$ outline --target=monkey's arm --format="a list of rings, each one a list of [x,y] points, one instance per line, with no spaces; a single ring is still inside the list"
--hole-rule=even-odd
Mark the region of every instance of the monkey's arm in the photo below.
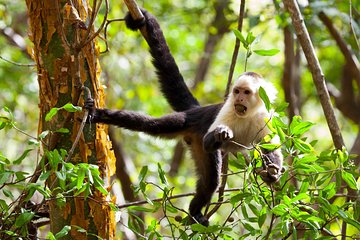
[[[169,114],[159,118],[155,118],[150,116],[132,111],[123,110],[119,110],[99,109],[94,107],[92,101],[85,103],[85,108],[89,110],[90,115],[89,120],[90,123],[101,123],[113,125],[127,129],[146,133],[150,135],[164,137],[175,137],[180,134],[188,128],[186,121],[186,112],[178,112],[171,114]]]
[[[224,143],[233,138],[233,134],[232,130],[228,127],[224,125],[219,125],[219,126],[214,129],[214,130],[209,132],[204,136],[203,141],[203,147],[206,152],[213,152],[217,150],[222,147],[223,143]]]
[[[155,66],[161,87],[162,92],[171,106],[176,111],[184,111],[200,105],[187,87],[176,63],[169,49],[160,26],[155,17],[145,10],[143,8],[142,12],[146,20],[134,20],[129,13],[126,15],[125,20],[127,27],[132,30],[136,30],[144,26],[146,26],[147,35],[146,40],[150,48],[150,52],[153,58],[153,65]]]

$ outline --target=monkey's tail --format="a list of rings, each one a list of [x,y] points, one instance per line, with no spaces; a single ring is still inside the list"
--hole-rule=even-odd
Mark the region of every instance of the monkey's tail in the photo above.
[[[146,20],[134,20],[129,13],[126,15],[125,20],[126,24],[129,29],[136,30],[145,25],[147,33],[146,40],[150,48],[150,52],[153,58],[153,65],[155,66],[157,75],[159,79],[161,90],[168,102],[175,111],[184,111],[200,105],[196,98],[192,94],[187,86],[169,49],[162,31],[155,17],[145,10],[141,9]]]

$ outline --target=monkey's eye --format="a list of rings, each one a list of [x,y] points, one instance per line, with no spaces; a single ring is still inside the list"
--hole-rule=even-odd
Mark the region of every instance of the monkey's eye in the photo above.
[[[248,95],[252,93],[251,92],[250,90],[244,90],[244,94]]]
[[[234,89],[233,93],[234,91],[234,94],[239,94],[240,92],[240,90],[238,89]]]

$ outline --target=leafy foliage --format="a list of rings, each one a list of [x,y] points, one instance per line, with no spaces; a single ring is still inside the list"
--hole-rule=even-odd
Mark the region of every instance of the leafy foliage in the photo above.
[[[211,226],[207,228],[198,224],[186,225],[188,219],[186,209],[188,198],[178,194],[193,190],[194,179],[190,173],[190,159],[180,169],[177,177],[170,177],[166,173],[170,165],[165,160],[171,157],[173,143],[152,139],[145,136],[125,132],[126,140],[122,144],[137,168],[131,175],[139,175],[134,191],[146,200],[146,204],[128,207],[114,206],[121,213],[128,212],[133,218],[127,222],[122,220],[121,225],[133,230],[139,238],[159,239],[171,236],[178,239],[237,239],[261,238],[268,239],[286,238],[333,239],[325,236],[329,231],[340,239],[343,221],[347,224],[347,238],[359,238],[359,203],[351,200],[347,189],[358,190],[359,166],[354,166],[351,155],[345,150],[331,150],[330,136],[323,137],[327,127],[320,110],[310,74],[304,70],[301,79],[302,118],[297,116],[287,122],[284,104],[277,106],[277,115],[268,123],[273,132],[279,136],[286,159],[286,170],[278,183],[272,187],[263,184],[254,170],[261,165],[260,155],[255,149],[250,153],[251,161],[240,154],[230,160],[229,188],[218,212],[211,217]],[[28,200],[37,193],[47,199],[56,199],[59,206],[65,203],[69,193],[75,193],[79,196],[87,196],[96,189],[105,192],[96,165],[72,164],[63,161],[67,153],[62,150],[39,153],[40,142],[52,132],[47,130],[34,137],[29,135],[37,135],[38,112],[37,108],[38,100],[37,73],[34,68],[20,67],[1,60],[0,75],[1,103],[0,126],[0,209],[1,225],[0,234],[14,239],[28,236],[28,225],[39,218],[30,206],[23,207],[16,215],[12,213],[20,194],[25,192],[24,200]],[[107,94],[107,106],[114,108],[122,108],[142,111],[158,116],[171,111],[160,94],[146,45],[139,35],[126,30],[123,23],[112,23],[108,29],[108,43],[112,50],[102,56],[102,66],[105,80],[111,79]],[[253,56],[272,56],[279,51],[275,48],[281,45],[282,27],[289,24],[287,16],[278,9],[263,5],[259,8],[249,5],[245,27],[246,34],[236,32],[225,35],[215,54],[211,58],[212,65],[207,75],[209,81],[199,84],[194,92],[203,103],[217,102],[223,91],[235,34],[246,51],[239,56],[247,62],[251,58],[251,70],[260,72],[269,79],[280,79],[283,70],[281,54],[264,58]],[[203,54],[205,34],[214,11],[209,1],[168,1],[144,2],[144,6],[158,17],[173,53],[186,80],[193,79],[196,70],[195,63]],[[349,1],[310,1],[310,5],[302,8],[327,81],[335,86],[339,86],[344,58],[315,15],[324,10],[334,19],[344,38],[359,59],[359,52],[355,40],[359,35],[359,16],[349,19]],[[24,4],[17,1],[6,0],[0,3],[1,26],[16,30],[17,38],[26,38],[28,33],[24,16]],[[1,56],[19,62],[31,62],[27,52],[13,45],[8,36],[2,35],[0,39]],[[358,128],[356,124],[339,115],[343,133],[348,143],[352,143]],[[38,182],[28,183],[36,163],[44,169],[44,157],[50,158],[51,168],[44,170]],[[47,234],[48,239],[58,239],[65,235],[73,228],[80,232],[87,232],[78,226],[66,226],[60,232]],[[113,4],[109,15],[112,19],[121,17],[124,12],[122,4]],[[45,187],[44,181],[50,177],[57,178],[61,184],[55,192]],[[237,10],[235,6],[225,12],[228,19],[234,19]],[[262,36],[261,47],[269,50],[255,49],[259,34]],[[352,1],[353,9],[359,9],[359,1]],[[59,128],[56,132],[69,133],[69,129]],[[144,213],[145,218],[137,217],[139,212]],[[262,145],[265,149],[279,146]],[[244,69],[239,67],[236,74],[241,73]],[[208,30],[217,33],[211,25]],[[59,111],[55,108],[49,117]],[[349,27],[354,26],[355,33]],[[307,69],[304,63],[301,69]],[[268,102],[263,95],[263,102]],[[103,42],[99,41],[102,50]],[[306,230],[300,233],[297,229]]]

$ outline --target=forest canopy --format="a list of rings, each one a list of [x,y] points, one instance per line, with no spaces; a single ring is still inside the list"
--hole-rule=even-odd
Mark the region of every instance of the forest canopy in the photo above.
[[[263,148],[280,148],[284,156],[284,171],[279,181],[274,184],[265,184],[255,170],[262,165],[256,146],[252,150],[230,155],[222,177],[223,182],[206,210],[211,225],[189,224],[188,206],[196,185],[195,165],[182,140],[168,140],[105,125],[85,124],[87,112],[82,108],[87,97],[92,96],[98,107],[132,110],[157,117],[174,112],[162,94],[147,43],[140,31],[130,31],[123,22],[129,7],[122,1],[95,0],[91,1],[56,1],[54,5],[38,0],[17,1],[1,0],[0,8],[0,140],[0,239],[24,238],[29,239],[247,239],[360,239],[359,175],[360,157],[360,2],[332,0],[295,1],[285,0],[243,1],[213,0],[137,1],[140,7],[146,9],[156,17],[161,26],[170,49],[188,86],[202,106],[223,102],[229,78],[233,80],[246,70],[258,73],[277,87],[278,93],[276,101],[271,104],[263,93],[264,104],[275,111],[275,116],[266,123],[272,135],[277,135],[282,143],[278,146],[262,144]],[[291,4],[299,5],[300,16],[291,10]],[[300,36],[303,32],[304,27],[310,37]],[[233,55],[238,42],[238,55]],[[245,7],[241,16],[241,3]],[[235,67],[231,75],[231,63]],[[308,57],[312,52],[314,59]]]

